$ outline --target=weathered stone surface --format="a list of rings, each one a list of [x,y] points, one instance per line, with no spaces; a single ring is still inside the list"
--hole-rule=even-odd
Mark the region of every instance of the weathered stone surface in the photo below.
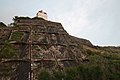
[[[18,75],[14,75],[11,79],[15,79],[20,80],[20,77],[23,77],[23,80],[27,80],[28,78],[28,76],[32,68],[32,67],[36,67],[35,70],[43,67],[47,69],[51,69],[51,71],[54,67],[55,69],[60,68],[71,66],[75,66],[79,65],[80,62],[82,57],[85,56],[82,52],[78,43],[77,45],[78,40],[75,38],[69,35],[64,29],[60,23],[48,21],[44,20],[40,18],[36,18],[20,17],[15,17],[14,20],[14,25],[12,28],[8,28],[8,27],[3,29],[3,28],[0,29],[1,31],[0,37],[1,43],[5,44],[4,40],[5,41],[8,41],[9,45],[11,45],[12,50],[14,50],[15,55],[10,58],[13,59],[17,59],[9,61],[10,59],[6,61],[8,63],[10,63],[11,62],[16,64],[15,69],[11,74],[15,74],[16,73]],[[5,46],[0,45],[1,49]],[[22,60],[23,58],[23,62],[20,63],[18,62]],[[27,63],[25,62],[24,61],[24,60],[28,61]],[[25,67],[28,69],[24,70],[24,68]],[[3,57],[3,58],[1,59],[7,59]],[[32,66],[28,65],[31,64]],[[3,60],[4,63],[5,61]],[[21,60],[18,60],[19,59]]]
[[[110,55],[116,54],[117,56],[117,60],[119,58],[118,54],[120,53],[120,47],[101,47],[92,45],[92,43],[88,40],[80,38],[75,37],[68,34],[64,29],[60,23],[49,21],[40,18],[34,17],[36,18],[22,17],[15,17],[14,20],[14,26],[12,27],[0,27],[0,79],[17,80],[21,80],[21,76],[22,78],[22,80],[36,80],[37,78],[38,71],[43,68],[47,69],[48,70],[53,70],[58,69],[62,70],[67,67],[76,66],[80,65],[80,63],[87,62],[91,62],[90,60],[92,60],[92,57],[97,57],[93,55],[97,55],[107,58],[105,57],[109,58],[109,56],[105,55],[111,53]],[[9,72],[6,71],[9,70]]]

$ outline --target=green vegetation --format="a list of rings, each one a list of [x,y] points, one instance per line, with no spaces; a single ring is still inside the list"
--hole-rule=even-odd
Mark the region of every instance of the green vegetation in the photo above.
[[[115,66],[116,65],[111,65],[107,68],[108,67],[103,68],[103,65],[100,66],[96,65],[82,64],[78,67],[75,67],[65,68],[63,72],[62,72],[59,70],[51,72],[47,71],[48,70],[40,71],[40,75],[39,73],[38,78],[40,80],[119,80],[120,78],[120,71],[116,71],[115,67],[119,68],[120,64]]]
[[[21,41],[22,35],[23,37],[23,32],[13,32],[11,36],[11,39],[9,40],[14,41]]]
[[[44,69],[39,71],[41,72],[38,74],[38,80],[52,80],[52,78],[50,74],[47,70]]]
[[[13,29],[18,30],[26,30],[26,31],[30,28],[27,26],[19,26],[15,24],[13,24]]]
[[[53,75],[53,80],[62,80],[65,76],[65,75],[62,71],[58,70],[53,70],[52,77]]]
[[[47,71],[43,70],[45,71],[40,71],[39,76],[38,74],[38,79],[41,80],[102,80],[101,77],[102,79],[101,75],[102,77],[102,72],[99,66],[90,66],[90,67],[83,65],[82,65],[78,67],[73,67],[65,68],[64,71],[57,70],[50,72],[46,70]]]
[[[51,71],[47,70],[41,72],[40,70],[40,74],[38,76],[39,80],[114,80],[119,80],[120,78],[120,54],[112,54],[114,53],[110,54],[106,53],[102,54],[99,52],[95,52],[88,50],[87,53],[89,55],[89,59],[90,61],[86,63],[82,62],[84,63],[82,63],[77,67],[67,67],[62,70],[63,71],[59,70],[55,70]],[[42,73],[44,73],[44,78],[42,76],[43,76],[43,74]],[[41,78],[41,77],[43,78],[41,79]]]
[[[14,56],[15,55],[15,51],[9,42],[10,41],[6,41],[3,48],[0,49],[0,59],[3,58],[10,58]]]

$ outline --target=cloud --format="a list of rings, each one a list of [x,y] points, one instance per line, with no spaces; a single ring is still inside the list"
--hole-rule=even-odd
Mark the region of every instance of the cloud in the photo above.
[[[61,22],[66,30],[67,30],[69,34],[79,37],[86,38],[93,42],[93,44],[102,45],[119,45],[120,43],[120,37],[117,36],[120,36],[120,14],[120,4],[119,6],[120,0],[73,0],[50,0],[52,1],[46,0],[35,0],[37,1],[31,0],[32,1],[24,0],[20,0],[22,1],[16,0],[10,1],[6,0],[2,0],[0,4],[0,9],[1,11],[0,16],[0,20],[6,23],[10,23],[12,19],[12,17],[16,15],[20,16],[24,15],[25,16],[35,16],[35,12],[36,12],[40,9],[42,9],[48,12],[48,16],[50,20],[57,22]]]
[[[68,31],[70,33],[74,35],[75,35],[79,36],[78,32],[79,34],[79,32],[83,32],[83,30],[88,29],[90,28],[91,20],[90,21],[89,17],[93,11],[98,7],[96,6],[100,3],[95,0],[91,0],[93,1],[89,0],[84,1],[82,0],[78,0],[74,2],[71,6],[72,6],[72,10],[68,11],[67,10],[63,10],[63,14],[62,12],[59,16],[58,15],[56,19],[55,17],[55,20],[60,21],[62,24],[63,22],[63,24]],[[78,33],[76,33],[77,31]]]
[[[118,8],[116,4],[117,4],[117,0],[113,1],[114,0],[77,0],[71,4],[72,8],[71,10],[67,10],[67,8],[66,8],[62,10],[63,12],[56,16],[55,16],[54,20],[62,23],[66,30],[71,34],[78,37],[81,37],[89,39],[94,43],[92,44],[105,45],[115,45],[119,43],[120,43],[120,41],[114,42],[119,39],[116,37],[115,36],[113,40],[111,37],[112,36],[119,34],[120,34],[120,32],[115,33],[115,31],[118,31],[115,29],[115,25],[118,24],[120,25],[119,22],[115,22],[120,20],[117,19],[118,16],[120,16],[119,13],[116,18],[116,13],[118,13],[118,9],[117,11]],[[62,7],[66,7],[66,5],[62,5]],[[113,11],[115,12],[112,12]]]

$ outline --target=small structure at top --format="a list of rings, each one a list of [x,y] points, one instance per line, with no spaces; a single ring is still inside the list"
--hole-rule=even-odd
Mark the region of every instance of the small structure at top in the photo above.
[[[44,10],[40,10],[39,12],[38,10],[38,14],[37,12],[36,17],[45,19],[46,21],[48,18],[47,13],[45,12],[42,11]]]

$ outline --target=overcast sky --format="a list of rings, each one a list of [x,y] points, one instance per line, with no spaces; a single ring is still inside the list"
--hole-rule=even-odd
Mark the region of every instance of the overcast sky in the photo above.
[[[14,16],[25,16],[34,17],[38,11],[42,9],[43,10],[47,12],[49,19],[49,20],[62,23],[63,27],[66,29],[69,34],[80,38],[84,38],[89,40],[95,45],[102,45],[111,46],[115,45],[120,46],[120,0],[0,0],[0,21],[1,21],[7,24],[11,23]]]

